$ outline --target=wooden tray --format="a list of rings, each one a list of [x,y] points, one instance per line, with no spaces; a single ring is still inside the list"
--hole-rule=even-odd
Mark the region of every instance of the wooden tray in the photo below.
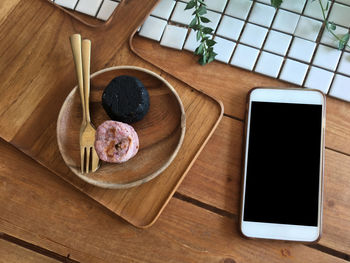
[[[151,181],[139,186],[133,188],[116,190],[99,188],[83,182],[79,179],[71,172],[65,174],[54,168],[54,172],[103,205],[130,223],[137,227],[145,228],[151,226],[156,220],[166,205],[196,159],[218,124],[223,114],[223,108],[222,103],[217,101],[205,94],[195,90],[172,77],[168,76],[166,78],[175,88],[183,103],[186,115],[186,135],[182,145],[177,155],[171,165],[160,175]],[[51,168],[45,161],[44,166]],[[66,166],[62,161],[61,166]]]
[[[4,32],[7,37],[6,43],[0,43],[0,51],[6,50],[0,70],[7,69],[1,76],[4,81],[1,87],[2,93],[0,108],[1,115],[0,124],[0,136],[86,194],[111,211],[137,227],[149,227],[154,223],[181,182],[217,126],[223,114],[222,103],[203,93],[196,90],[131,53],[128,38],[147,16],[158,0],[145,1],[141,8],[138,1],[128,0],[128,4],[122,5],[117,19],[113,19],[108,27],[102,27],[97,30],[89,28],[68,16],[59,9],[43,1],[30,0],[22,2],[20,12],[10,21],[16,21],[25,14],[25,19],[20,19],[21,23],[14,22],[17,28],[25,28],[18,39],[18,32],[9,29]],[[92,40],[92,72],[108,67],[130,65],[146,68],[161,76],[173,86],[182,100],[186,115],[186,134],[181,148],[173,162],[163,173],[153,180],[135,188],[122,190],[103,189],[88,184],[73,174],[65,164],[58,150],[56,135],[56,124],[59,111],[65,99],[76,83],[74,68],[69,42],[69,36],[77,32]],[[15,26],[4,24],[5,29]],[[127,16],[131,13],[134,15],[134,20]]]

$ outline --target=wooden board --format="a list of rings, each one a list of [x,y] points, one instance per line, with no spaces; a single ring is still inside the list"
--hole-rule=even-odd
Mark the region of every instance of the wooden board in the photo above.
[[[59,262],[55,260],[22,247],[10,242],[0,239],[0,263],[16,263],[20,262],[33,263],[56,263]]]
[[[56,140],[56,123],[59,110],[65,98],[75,84],[72,55],[69,44],[69,36],[74,32],[80,31],[75,27],[83,26],[76,22],[72,22],[71,18],[48,3],[40,1],[34,1],[27,6],[27,1],[19,8],[15,10],[14,17],[22,15],[23,9],[36,7],[41,9],[40,14],[35,16],[37,23],[28,23],[26,31],[33,32],[37,30],[36,34],[24,35],[25,40],[16,40],[9,37],[9,42],[14,41],[23,43],[28,40],[28,48],[43,51],[40,55],[21,54],[13,59],[7,66],[16,68],[13,72],[9,69],[6,75],[1,69],[6,84],[0,88],[4,92],[4,96],[0,98],[2,115],[0,122],[0,136],[9,141],[14,145],[100,203],[132,224],[139,227],[148,227],[154,223],[189,169],[217,125],[223,113],[222,104],[201,92],[197,91],[145,62],[129,51],[127,36],[117,47],[118,57],[110,63],[127,64],[146,68],[159,74],[173,86],[181,98],[186,114],[186,135],[179,152],[171,165],[157,178],[145,184],[131,189],[121,190],[104,189],[88,185],[68,170],[59,153]],[[98,38],[86,29],[81,35],[92,39],[92,68],[96,68],[100,57],[107,53],[97,53],[104,47],[98,43],[116,32],[106,32]],[[125,24],[122,16],[114,21],[115,28],[109,26],[120,34],[121,23]],[[18,66],[23,63],[27,73],[21,78],[16,78],[18,71]],[[53,35],[51,31],[55,24],[60,24],[59,31]],[[30,61],[30,66],[21,61],[23,55]],[[123,8],[133,8],[133,2],[129,1]],[[46,22],[38,29],[41,19]],[[1,29],[8,31],[6,22]],[[56,74],[58,66],[60,70],[60,76]],[[40,41],[44,35],[46,41]],[[135,29],[130,27],[130,34]],[[4,48],[0,43],[0,51]]]
[[[173,198],[160,218],[152,228],[142,230],[133,227],[111,213],[86,196],[79,193],[73,187],[31,160],[12,147],[0,141],[0,151],[5,154],[0,156],[0,176],[2,184],[0,184],[0,205],[2,213],[0,215],[0,230],[19,238],[24,239],[36,245],[63,255],[69,254],[71,259],[83,262],[221,262],[229,263],[284,262],[338,263],[346,261],[301,244],[288,242],[249,240],[242,238],[237,231],[238,223],[235,216],[222,215],[189,202]],[[222,133],[218,129],[216,138]],[[22,165],[17,167],[19,161]]]

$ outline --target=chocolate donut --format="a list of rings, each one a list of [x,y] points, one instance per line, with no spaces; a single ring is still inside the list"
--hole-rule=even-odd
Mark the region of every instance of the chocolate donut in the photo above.
[[[148,92],[142,83],[138,78],[126,75],[122,75],[115,78],[108,84],[103,93],[102,98],[102,105],[104,109],[108,115],[112,120],[119,121],[127,123],[132,123],[141,120],[145,116],[149,109],[150,104],[149,100],[149,96]]]
[[[122,163],[127,161],[131,158],[135,156],[138,151],[139,147],[139,141],[138,136],[136,132],[133,127],[127,124],[121,122],[113,121],[105,121],[96,129],[95,149],[100,159],[106,162],[115,163]]]

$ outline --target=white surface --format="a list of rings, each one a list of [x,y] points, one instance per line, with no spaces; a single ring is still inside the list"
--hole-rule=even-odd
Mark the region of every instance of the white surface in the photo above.
[[[342,26],[349,27],[350,25],[350,7],[342,4],[334,3],[329,16],[329,21],[333,21],[333,22]]]
[[[111,15],[115,9],[118,5],[119,3],[114,1],[108,0],[104,0],[104,1],[98,13],[97,18],[105,21],[108,20]]]
[[[217,53],[216,60],[226,63],[228,63],[234,49],[236,45],[236,43],[232,41],[227,40],[217,36],[213,39],[217,42],[214,47],[214,52]]]
[[[212,28],[215,31],[217,27],[221,17],[221,14],[219,13],[208,10],[207,13],[208,14],[203,15],[211,21],[208,23],[203,24],[204,26]]]
[[[278,31],[271,30],[269,33],[264,46],[264,50],[270,51],[284,56],[286,53],[290,44],[292,37],[290,35],[278,32]]]
[[[74,9],[75,6],[78,0],[56,0],[55,2],[56,4],[70,9]]]
[[[340,72],[344,74],[346,74],[350,76],[350,53],[348,52],[344,52],[340,61],[338,68],[338,72]]]
[[[188,25],[190,23],[194,16],[192,14],[194,9],[184,10],[186,6],[186,3],[181,2],[177,2],[176,6],[171,18],[171,21],[179,23],[184,25]]]
[[[171,25],[167,25],[160,43],[161,45],[166,46],[172,48],[181,50],[183,46],[187,33],[187,29],[182,27]]]
[[[287,1],[283,1],[282,5],[281,3],[281,8],[296,12],[297,13],[301,13],[305,5],[306,1],[307,0],[285,0]]]
[[[304,11],[304,15],[323,20],[322,9],[321,11],[320,5],[318,1],[312,1],[308,0]],[[322,3],[324,8],[325,8],[327,4],[327,0],[321,0]],[[326,13],[327,16],[329,10]],[[331,2],[332,1],[329,1],[329,5]]]
[[[227,0],[204,0],[204,1],[206,4],[208,9],[213,10],[219,12],[223,12],[224,9],[226,5]]]
[[[237,45],[237,46],[232,59],[230,63],[238,67],[250,70],[252,70],[255,64],[259,51],[258,49],[252,48],[241,44]]]
[[[322,45],[319,45],[314,58],[313,63],[313,64],[333,71],[336,69],[341,53],[342,52],[337,49]]]
[[[312,58],[312,56],[315,50],[316,44],[315,42],[310,41],[296,37],[295,37],[291,45],[291,47],[289,51],[288,56],[289,57],[306,62],[310,62]]]
[[[306,18],[308,17],[301,16],[298,23],[297,27],[295,31],[295,35],[312,41],[316,41],[318,35],[322,26],[322,24],[321,22],[314,19]]]
[[[245,20],[248,14],[252,4],[252,1],[248,0],[230,0],[227,6],[225,13],[238,18]]]
[[[321,91],[325,94],[327,94],[333,78],[334,75],[335,74],[331,72],[320,68],[315,67],[311,67],[309,72],[305,83],[305,87],[315,89],[317,89]]]
[[[340,75],[336,74],[330,91],[330,95],[350,102],[350,78]]]
[[[253,24],[247,23],[245,27],[241,37],[240,40],[243,43],[259,48],[261,47],[265,39],[266,35],[268,31],[267,29]]]
[[[324,105],[324,100],[323,96],[320,92],[302,89],[282,89],[260,88],[252,91],[250,97],[249,104],[253,101],[264,102],[277,102],[286,103],[303,104]],[[250,110],[247,112],[250,113]],[[249,122],[249,117],[248,120]]]
[[[241,225],[243,234],[248,237],[255,238],[268,238],[272,239],[285,240],[302,241],[309,242],[316,241],[319,236],[319,228],[317,227],[296,225],[279,224],[265,223],[251,222],[243,221]]]
[[[193,30],[191,30],[189,35],[186,40],[184,47],[184,49],[190,51],[194,52],[197,47],[199,46],[200,42],[201,41],[197,41],[196,36],[196,32]]]
[[[89,15],[91,16],[95,16],[102,2],[102,0],[79,0],[75,10]]]
[[[142,26],[141,31],[140,29],[139,35],[158,41],[160,40],[163,33],[164,29],[167,24],[168,23],[164,20],[151,16],[149,16],[146,20]]]
[[[277,14],[274,21],[272,28],[288,33],[293,34],[299,20],[300,15],[287,11],[283,10],[280,9]]]
[[[256,66],[255,71],[262,74],[276,78],[277,77],[281,67],[283,61],[283,57],[266,52],[262,51]]]
[[[308,68],[308,65],[300,62],[294,61],[296,60],[287,59],[284,65],[280,75],[280,79],[286,81],[299,85],[302,85],[303,82]]]
[[[276,9],[270,5],[261,4],[256,2],[254,5],[252,10],[250,14],[249,21],[254,23],[260,25],[268,27],[271,25],[275,12]]]
[[[336,48],[338,48],[339,42],[327,29],[325,29],[322,35],[320,42],[324,44],[327,44]],[[340,26],[337,26],[335,30],[333,32],[339,37],[341,37],[348,32],[348,29],[345,28]]]
[[[243,21],[238,19],[234,18],[224,15],[221,21],[217,31],[216,34],[220,36],[225,36],[223,37],[229,38],[233,40],[237,40],[242,30],[244,23]]]
[[[161,0],[154,9],[151,14],[158,17],[168,20],[175,5],[175,1],[173,0]]]

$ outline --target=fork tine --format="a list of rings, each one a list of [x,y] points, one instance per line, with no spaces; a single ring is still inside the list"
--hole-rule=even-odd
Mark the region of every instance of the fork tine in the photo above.
[[[81,173],[84,173],[84,163],[85,157],[84,159],[85,155],[85,148],[83,148],[81,147],[80,151],[81,159],[80,157],[81,163]]]
[[[91,157],[92,157],[91,167],[91,171],[94,172],[98,169],[99,165],[99,158],[96,151],[94,147],[92,147],[92,153]]]
[[[86,169],[86,173],[89,173],[89,169],[90,155],[90,148],[85,147],[86,154],[85,158],[86,156],[85,161]]]

